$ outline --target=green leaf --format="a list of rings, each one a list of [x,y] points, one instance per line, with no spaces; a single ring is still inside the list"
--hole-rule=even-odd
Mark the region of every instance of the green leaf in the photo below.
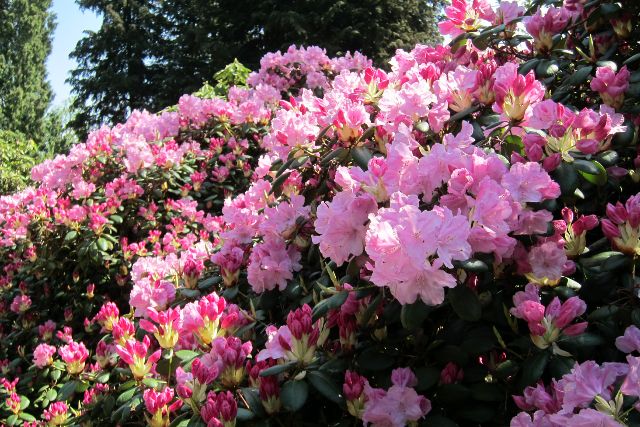
[[[506,395],[505,391],[499,384],[495,383],[477,383],[470,386],[471,391],[473,399],[486,402],[499,402],[504,401]]]
[[[58,390],[57,400],[61,401],[65,401],[69,399],[73,394],[74,393],[77,386],[77,381],[73,380],[66,383],[61,387],[59,391]]]
[[[541,60],[537,58],[534,58],[520,65],[518,72],[522,75],[525,75],[530,71],[537,67],[538,64]]]
[[[121,224],[123,223],[123,219],[120,215],[114,214],[109,217],[113,222],[117,224]]]
[[[187,425],[187,427],[206,427],[206,425],[203,421],[200,415],[193,415],[191,419],[189,421]]]
[[[441,415],[434,415],[428,414],[423,425],[431,427],[459,427],[457,423],[448,418]]]
[[[200,354],[201,353],[190,350],[180,350],[174,353],[174,355],[182,361],[189,361],[200,355]]]
[[[568,78],[567,82],[573,85],[578,85],[586,81],[589,76],[593,70],[593,66],[587,65],[588,66],[583,66],[579,68]]]
[[[99,383],[103,383],[103,384],[108,382],[110,377],[110,373],[108,372],[104,372],[102,373],[96,377],[95,381]]]
[[[306,377],[314,388],[321,394],[332,402],[340,404],[344,401],[340,388],[325,374],[320,371],[307,371]]]
[[[47,391],[46,396],[46,398],[51,401],[52,401],[56,400],[58,392],[53,388],[51,388]]]
[[[143,384],[148,387],[157,389],[161,384],[164,384],[164,382],[153,378],[144,378],[142,381]]]
[[[28,408],[31,402],[30,401],[28,397],[20,395],[20,409],[23,411]]]
[[[634,63],[640,60],[640,53],[637,53],[628,58],[623,62],[623,65],[629,65]]]
[[[467,401],[471,394],[470,389],[460,384],[444,384],[439,387],[436,393],[436,396],[439,402],[447,405],[454,404],[464,401]]]
[[[135,387],[128,390],[127,390],[119,395],[116,402],[119,406],[126,403],[130,401],[137,392],[138,391],[136,387]]]
[[[482,315],[482,308],[479,300],[476,294],[469,288],[463,285],[459,285],[449,291],[448,295],[448,299],[451,304],[454,311],[461,319],[468,321],[478,321]]]
[[[309,156],[304,155],[294,159],[294,160],[289,167],[290,169],[295,170],[299,169],[302,166],[309,160]]]
[[[277,177],[273,182],[269,194],[273,194],[277,196],[279,196],[281,192],[281,188],[284,183],[291,173],[291,171],[289,171]]]
[[[549,369],[552,376],[556,379],[560,379],[564,375],[570,372],[570,370],[575,366],[575,360],[569,357],[556,356],[551,359],[549,363]]]
[[[239,421],[247,421],[252,419],[255,418],[255,414],[249,410],[241,407],[239,407],[238,409],[237,407],[237,412],[236,419]]]
[[[485,272],[489,271],[489,266],[481,260],[471,258],[467,260],[463,261],[454,261],[453,263],[454,267],[463,269],[466,271],[477,273]]]
[[[112,248],[112,244],[109,241],[102,237],[100,237],[96,242],[98,247],[101,251],[106,252]]]
[[[424,391],[432,387],[437,384],[440,377],[440,371],[434,367],[428,366],[424,366],[426,367],[421,367],[414,370],[416,376],[418,380],[418,383],[416,387],[416,391]]]
[[[103,412],[105,416],[107,416],[111,414],[115,405],[115,398],[113,395],[109,395],[104,399],[103,408]]]
[[[604,344],[604,339],[598,335],[591,333],[584,333],[579,335],[566,337],[559,341],[561,343],[561,347],[567,346],[573,349],[580,349],[586,347],[593,347],[598,346]]]
[[[593,184],[600,186],[604,185],[607,181],[607,173],[605,168],[597,161],[590,161],[578,159],[574,161],[575,168],[583,178]]]
[[[575,169],[571,163],[562,162],[552,173],[555,180],[560,185],[562,196],[573,196],[574,192],[578,186],[578,175]]]
[[[264,416],[265,412],[261,402],[258,389],[246,387],[241,389],[242,394],[246,403],[248,404],[248,410],[255,414],[259,416]]]
[[[342,147],[340,147],[325,155],[320,161],[321,165],[325,166],[328,165],[331,160],[336,159],[342,159],[346,156],[348,152],[346,148]]]
[[[514,135],[508,135],[505,139],[501,146],[501,153],[508,158],[510,158],[511,154],[515,152],[523,156],[524,154],[524,145],[522,141],[521,137]]]
[[[328,298],[323,300],[314,306],[313,311],[313,319],[314,321],[318,319],[326,314],[328,310],[335,309],[341,306],[346,300],[348,296],[349,292],[345,291],[337,293]]]
[[[395,360],[393,356],[386,351],[381,351],[377,349],[373,348],[368,348],[362,352],[358,358],[358,363],[361,368],[373,371],[383,370],[389,368],[394,364]]]
[[[550,357],[550,351],[540,351],[527,359],[525,361],[522,367],[522,376],[520,382],[520,388],[524,388],[535,383],[543,374]]]
[[[610,271],[614,270],[626,265],[629,261],[627,255],[616,251],[605,251],[591,257],[581,259],[580,262],[583,267],[591,269],[596,268],[600,268],[601,270]]]
[[[517,364],[512,360],[506,360],[498,365],[495,371],[496,377],[503,380],[508,378],[516,374],[519,368]]]
[[[356,147],[351,150],[351,156],[354,162],[361,168],[366,171],[368,168],[368,162],[373,156],[370,150],[365,147]]]
[[[401,313],[401,322],[404,328],[410,330],[416,329],[420,327],[431,311],[431,308],[427,306],[421,301],[418,301],[412,304],[406,304],[402,306]]]
[[[472,421],[474,423],[481,424],[488,423],[495,416],[495,411],[492,406],[496,405],[489,406],[477,403],[470,403],[463,406],[456,411],[458,415],[462,418]]]
[[[73,230],[70,230],[65,236],[64,241],[67,242],[74,240],[77,236],[78,235],[77,231]]]
[[[619,159],[619,155],[616,151],[612,150],[608,150],[598,154],[597,159],[600,164],[605,167],[610,167],[614,166],[618,163]]]
[[[451,116],[447,122],[448,123],[453,123],[461,120],[472,114],[480,109],[480,105],[474,105],[470,107]]]
[[[288,370],[297,365],[297,361],[291,361],[293,362],[289,362],[282,364],[276,365],[269,368],[265,369],[260,372],[260,376],[263,377],[277,375]]]
[[[308,395],[308,384],[304,381],[291,380],[286,382],[285,382],[281,389],[280,397],[284,408],[292,412],[299,410],[306,402]]]
[[[20,418],[28,422],[32,422],[36,421],[36,418],[32,415],[28,413],[24,412],[21,412],[19,415]]]

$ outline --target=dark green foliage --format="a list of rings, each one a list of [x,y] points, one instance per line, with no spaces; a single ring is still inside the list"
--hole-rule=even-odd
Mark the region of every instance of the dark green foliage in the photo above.
[[[76,97],[72,106],[80,112],[70,124],[73,128],[83,132],[105,121],[112,122],[124,121],[132,109],[140,108],[156,109],[160,106],[156,101],[162,89],[155,87],[153,76],[157,73],[158,67],[151,63],[158,47],[157,37],[154,31],[157,27],[153,2],[145,0],[122,0],[118,1],[104,0],[78,0],[79,7],[91,10],[101,15],[103,19],[102,27],[96,32],[87,32],[84,38],[80,40],[71,56],[78,62],[78,67],[72,71],[69,81],[73,86]]]
[[[291,44],[317,45],[326,49],[330,56],[343,54],[349,51],[360,51],[369,57],[379,66],[383,66],[398,48],[411,48],[417,43],[433,44],[441,40],[436,26],[437,16],[444,2],[440,0],[428,2],[416,0],[357,0],[353,1],[311,0],[288,2],[277,0],[254,2],[244,1],[247,10],[254,10],[249,14],[253,28],[263,28],[263,33],[258,41],[257,50],[263,52],[267,51],[284,50]],[[253,65],[252,58],[246,58],[246,63]]]
[[[286,49],[291,45],[315,45],[325,48],[330,56],[358,50],[373,59],[380,66],[394,54],[397,48],[409,48],[419,42],[432,44],[440,39],[436,27],[437,15],[442,8],[443,1],[423,2],[419,0],[365,0],[349,1],[315,0],[284,1],[274,0],[257,1],[241,0],[76,0],[81,7],[98,13],[104,20],[101,29],[94,33],[88,33],[78,44],[72,55],[80,63],[69,80],[77,97],[74,106],[80,112],[70,125],[84,137],[89,128],[102,124],[122,121],[132,109],[143,108],[154,111],[174,104],[182,94],[193,92],[214,78],[215,73],[236,58],[251,69],[256,69],[262,56],[267,52]]]
[[[51,35],[55,25],[53,16],[49,11],[52,0],[0,0],[0,130],[8,130],[22,133],[28,138],[40,141],[43,129],[42,119],[49,104],[52,96],[50,85],[46,80],[46,59],[51,50]]]

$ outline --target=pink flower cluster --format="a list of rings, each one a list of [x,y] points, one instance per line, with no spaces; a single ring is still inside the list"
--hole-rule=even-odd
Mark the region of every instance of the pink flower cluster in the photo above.
[[[418,383],[415,374],[408,368],[396,368],[391,374],[392,386],[387,390],[371,387],[365,378],[352,371],[345,372],[345,381],[343,387],[343,391],[346,398],[349,412],[354,416],[363,420],[365,426],[380,427],[386,426],[395,427],[403,427],[424,417],[431,409],[431,404],[429,400],[417,394],[414,388]]]
[[[549,386],[539,383],[534,387],[527,387],[522,396],[514,396],[514,402],[523,411],[511,420],[511,427],[551,426],[556,427],[571,425],[595,425],[611,427],[618,427],[626,425],[626,413],[622,413],[622,403],[625,396],[635,398],[640,396],[639,378],[640,358],[628,353],[626,363],[608,362],[600,364],[590,360],[582,363],[576,363],[572,370],[558,381],[553,380]],[[616,345],[624,353],[640,352],[640,330],[634,326],[627,328],[623,336],[617,338]]]
[[[515,294],[513,298],[514,306],[510,311],[514,317],[522,319],[527,322],[531,335],[531,339],[538,348],[545,349],[552,345],[555,353],[565,355],[569,354],[558,347],[557,342],[563,336],[572,336],[582,334],[588,326],[587,322],[571,323],[586,311],[586,304],[580,298],[574,296],[561,303],[557,296],[545,307],[541,302],[538,286],[529,283],[524,290]]]

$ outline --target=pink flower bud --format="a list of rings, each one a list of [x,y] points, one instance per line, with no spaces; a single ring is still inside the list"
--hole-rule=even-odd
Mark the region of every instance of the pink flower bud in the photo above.
[[[347,370],[345,373],[345,378],[343,386],[343,391],[344,395],[347,400],[356,400],[362,395],[366,383],[366,379],[357,373],[353,371]]]

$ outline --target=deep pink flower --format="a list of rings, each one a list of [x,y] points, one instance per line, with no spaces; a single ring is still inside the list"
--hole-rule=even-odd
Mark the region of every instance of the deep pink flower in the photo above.
[[[553,36],[557,34],[565,28],[571,17],[571,15],[568,10],[562,7],[561,8],[549,7],[544,13],[542,8],[538,9],[536,13],[532,16],[525,17],[524,21],[527,32],[534,37],[534,45],[537,51],[545,52],[553,47]]]
[[[592,79],[590,85],[591,89],[599,93],[604,103],[615,109],[619,109],[621,107],[624,100],[624,92],[628,89],[630,73],[624,65],[617,73],[612,69],[608,67],[598,67],[596,71],[596,77]]]
[[[128,364],[134,377],[139,380],[144,378],[148,374],[154,370],[156,362],[158,361],[161,355],[161,350],[159,349],[154,352],[149,356],[148,353],[151,344],[149,336],[145,335],[142,342],[134,340],[130,340],[125,343],[125,345],[117,345],[116,350],[123,362]]]
[[[207,423],[207,427],[234,427],[237,413],[237,403],[231,392],[227,391],[216,393],[212,391],[208,394],[206,403],[201,409],[201,416],[204,422]]]
[[[494,13],[489,2],[485,0],[474,0],[470,8],[465,0],[452,0],[451,6],[447,6],[445,9],[447,20],[438,24],[439,29],[442,35],[449,35],[454,37],[462,33],[477,30],[481,24],[480,19],[490,21],[494,21]]]
[[[494,111],[502,114],[508,119],[514,121],[519,121],[525,118],[530,106],[543,99],[545,92],[544,86],[536,80],[534,71],[531,71],[524,76],[518,73],[518,66],[514,63],[509,62],[497,69],[494,75],[495,80],[494,85],[494,89],[496,96],[496,101],[493,106]]]
[[[41,343],[35,348],[33,356],[33,362],[38,368],[42,368],[49,365],[53,362],[53,356],[56,352],[56,347],[43,343]]]
[[[89,355],[88,351],[83,343],[79,343],[72,341],[66,345],[58,348],[58,353],[66,364],[67,371],[71,374],[77,374],[83,371],[85,366],[85,361]]]

